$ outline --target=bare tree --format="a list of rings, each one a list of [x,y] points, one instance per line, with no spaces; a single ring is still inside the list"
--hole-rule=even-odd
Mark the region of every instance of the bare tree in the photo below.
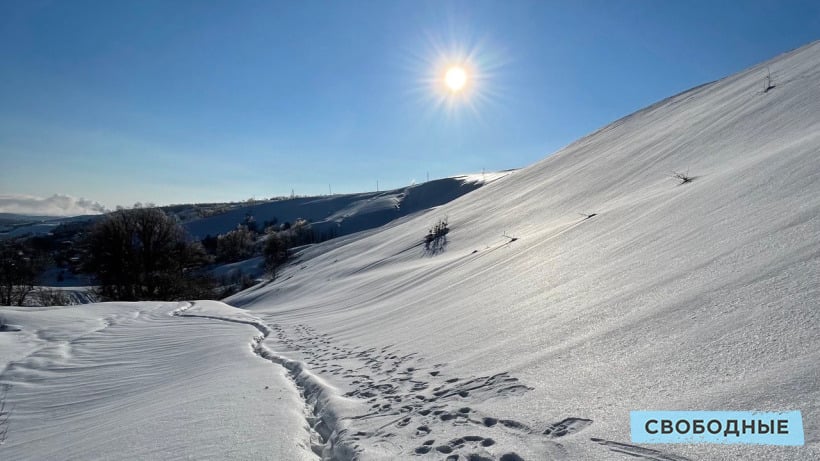
[[[275,278],[278,267],[285,263],[288,257],[288,243],[277,231],[269,231],[263,252],[266,268],[271,275],[274,280]]]
[[[240,225],[235,229],[217,237],[217,247],[216,252],[218,260],[228,262],[240,261],[253,255],[255,234],[245,225]]]
[[[105,299],[116,300],[145,300],[158,299],[169,300],[186,298],[193,292],[201,292],[203,279],[194,275],[194,270],[205,262],[204,252],[200,244],[188,241],[182,228],[175,220],[157,208],[140,208],[116,211],[97,223],[91,231],[87,240],[88,254],[83,270],[94,275],[100,284],[99,294]]]
[[[0,305],[23,305],[27,297],[34,289],[38,275],[43,266],[42,257],[31,248],[18,241],[5,241],[0,248]]]

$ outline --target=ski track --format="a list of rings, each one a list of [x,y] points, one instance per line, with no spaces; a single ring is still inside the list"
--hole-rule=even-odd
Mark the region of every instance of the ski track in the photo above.
[[[401,353],[391,346],[365,348],[336,345],[330,335],[317,333],[310,326],[298,325],[288,328],[261,319],[228,317],[188,312],[196,303],[185,303],[170,315],[251,325],[261,333],[251,343],[252,350],[259,357],[286,368],[304,401],[306,419],[310,426],[313,452],[327,460],[369,459],[369,451],[389,452],[389,456],[405,458],[490,461],[513,461],[525,459],[514,451],[514,447],[502,447],[496,439],[538,439],[549,459],[563,459],[571,455],[560,442],[582,431],[594,423],[591,419],[569,417],[557,422],[532,425],[512,419],[497,417],[472,408],[470,404],[496,398],[511,399],[524,394],[532,389],[507,372],[475,377],[449,377],[444,363],[429,365],[415,353]],[[684,457],[634,445],[590,437],[591,442],[631,458],[661,461],[688,461]],[[365,405],[367,412],[341,417],[333,402],[355,400]],[[304,356],[304,361],[290,359],[273,351],[264,344],[269,340],[275,341],[291,352]],[[341,394],[321,376],[344,385],[349,391]],[[417,444],[407,447],[394,440],[416,440]]]

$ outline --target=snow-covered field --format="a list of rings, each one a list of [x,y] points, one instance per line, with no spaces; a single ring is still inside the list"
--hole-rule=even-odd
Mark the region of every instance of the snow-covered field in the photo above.
[[[304,417],[304,404],[283,369],[257,357],[250,346],[257,331],[248,325],[172,315],[189,311],[229,317],[236,309],[214,302],[199,302],[189,308],[190,303],[108,303],[66,308],[4,308],[4,314],[9,324],[22,326],[22,331],[0,333],[0,360],[9,364],[2,373],[3,382],[12,385],[8,398],[14,404],[7,442],[0,448],[1,459],[42,460],[138,459],[143,460],[198,459],[315,459]]]
[[[686,91],[608,125],[528,168],[513,172],[447,204],[394,221],[384,227],[310,246],[272,283],[260,284],[230,298],[226,302],[103,304],[66,308],[2,308],[7,321],[22,331],[0,333],[0,382],[13,385],[7,398],[14,406],[8,440],[0,449],[1,459],[353,459],[652,459],[820,459],[820,41],[733,76]],[[806,446],[694,445],[634,445],[629,439],[629,410],[801,410]],[[447,241],[432,252],[420,244],[428,229],[445,216],[450,221]],[[767,65],[776,87],[763,91]],[[672,172],[687,173],[692,180],[682,185]]]

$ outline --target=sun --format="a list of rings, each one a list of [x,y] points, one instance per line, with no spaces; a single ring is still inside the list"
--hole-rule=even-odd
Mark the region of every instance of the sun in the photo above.
[[[453,66],[448,68],[444,76],[444,83],[451,92],[455,93],[461,91],[466,85],[468,78],[467,72],[461,66]]]
[[[469,118],[481,120],[492,104],[497,104],[504,95],[500,80],[509,58],[507,52],[493,47],[490,40],[481,38],[465,31],[447,39],[432,35],[427,37],[426,47],[423,42],[406,55],[405,69],[409,72],[417,75],[416,84],[409,88],[412,98],[423,104],[426,111],[424,115],[438,119],[438,114],[442,113],[450,120],[465,120]],[[462,40],[457,39],[460,35],[470,36]]]

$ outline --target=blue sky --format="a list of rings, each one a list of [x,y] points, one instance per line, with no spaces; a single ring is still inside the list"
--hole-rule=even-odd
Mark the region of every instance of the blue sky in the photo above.
[[[436,177],[526,166],[609,122],[677,92],[722,77],[820,38],[820,2],[718,1],[464,1],[79,1],[0,0],[0,195],[49,196],[60,193],[100,202],[108,208],[140,201],[160,204],[236,200],[291,194],[314,194],[352,192],[398,187]],[[444,63],[461,61],[471,70],[470,90],[449,97],[437,81]]]

